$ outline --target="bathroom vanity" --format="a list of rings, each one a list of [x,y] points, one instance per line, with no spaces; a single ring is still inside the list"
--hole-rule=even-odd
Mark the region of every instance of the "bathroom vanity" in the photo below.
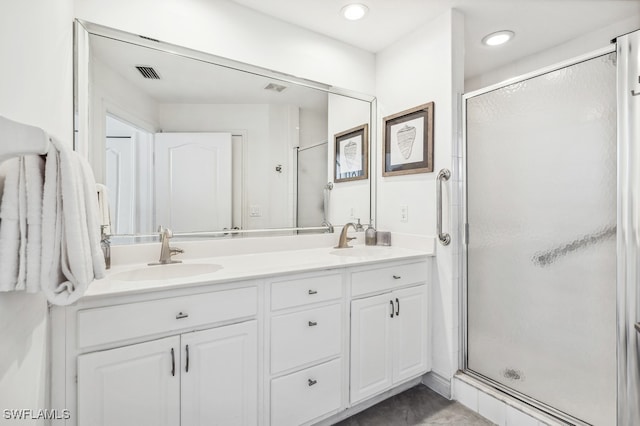
[[[71,307],[52,307],[52,406],[70,409],[71,418],[58,424],[73,425],[291,425],[312,424],[338,416],[345,411],[430,371],[429,283],[431,275],[429,253],[417,250],[360,246],[340,251],[320,248],[191,259],[176,265],[147,266],[143,263],[113,268],[107,279],[94,282],[85,297]],[[210,273],[201,265],[215,265]]]

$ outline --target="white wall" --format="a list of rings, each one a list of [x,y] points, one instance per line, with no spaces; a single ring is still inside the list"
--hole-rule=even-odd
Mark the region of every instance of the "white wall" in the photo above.
[[[583,55],[608,46],[611,40],[617,36],[640,29],[640,15],[634,15],[626,19],[588,33],[550,49],[534,54],[503,67],[498,68],[486,73],[468,78],[465,82],[465,92],[471,92],[542,68]]]
[[[374,55],[338,41],[267,16],[226,0],[132,0],[75,0],[77,17],[85,20],[240,61],[313,80],[366,93],[373,93],[375,86]]]
[[[378,217],[378,229],[402,233],[432,236],[436,234],[436,220],[435,189],[437,172],[443,168],[449,168],[456,177],[458,160],[455,148],[457,117],[456,99],[463,86],[463,47],[464,33],[463,16],[454,10],[444,14],[380,52],[377,57],[377,93],[380,117],[384,117],[427,102],[435,101],[434,134],[434,173],[387,177],[378,177],[377,207]],[[456,243],[457,206],[452,205],[450,194],[455,185],[447,183],[444,193],[444,220],[445,230],[450,230],[455,242],[446,247],[438,244],[433,279],[432,291],[433,371],[445,379],[450,379],[457,369],[458,343],[457,274],[456,254],[458,250]],[[408,205],[408,219],[406,223],[400,222],[400,205]],[[378,152],[382,153],[382,125],[378,132]],[[382,170],[382,154],[375,159],[378,163],[378,170]]]
[[[73,4],[71,0],[61,0],[53,2],[46,0],[23,0],[0,3],[0,56],[2,64],[0,84],[0,115],[22,122],[41,127],[61,141],[72,143],[72,32]],[[46,408],[46,391],[47,305],[43,296],[18,293],[0,293],[0,339],[2,346],[0,353],[0,409]],[[5,420],[2,415],[0,424],[45,424],[40,422]]]

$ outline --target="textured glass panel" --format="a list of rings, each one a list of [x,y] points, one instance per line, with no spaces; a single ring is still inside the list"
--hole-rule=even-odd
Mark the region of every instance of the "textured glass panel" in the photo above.
[[[471,98],[467,102],[467,147],[469,244],[468,249],[468,365],[470,369],[587,422],[598,425],[615,425],[616,367],[615,305],[616,287],[615,229],[616,225],[616,164],[615,57],[613,53]]]

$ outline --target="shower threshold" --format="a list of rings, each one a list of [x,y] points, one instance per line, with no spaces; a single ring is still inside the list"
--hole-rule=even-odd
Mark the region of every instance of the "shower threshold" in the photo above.
[[[575,426],[591,426],[583,421],[517,391],[496,381],[470,370],[459,370],[454,377],[454,380],[458,380],[499,401],[507,406],[509,406],[540,422],[541,425],[560,426],[570,425]]]

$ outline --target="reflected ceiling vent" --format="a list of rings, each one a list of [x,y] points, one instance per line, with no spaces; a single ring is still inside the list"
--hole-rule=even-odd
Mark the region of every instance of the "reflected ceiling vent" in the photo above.
[[[282,85],[279,85],[274,83],[270,83],[263,89],[267,90],[274,91],[279,93],[284,91],[287,87]]]
[[[159,80],[160,78],[159,74],[151,67],[145,66],[136,66],[136,69],[141,73],[144,78],[149,79],[155,79]]]

